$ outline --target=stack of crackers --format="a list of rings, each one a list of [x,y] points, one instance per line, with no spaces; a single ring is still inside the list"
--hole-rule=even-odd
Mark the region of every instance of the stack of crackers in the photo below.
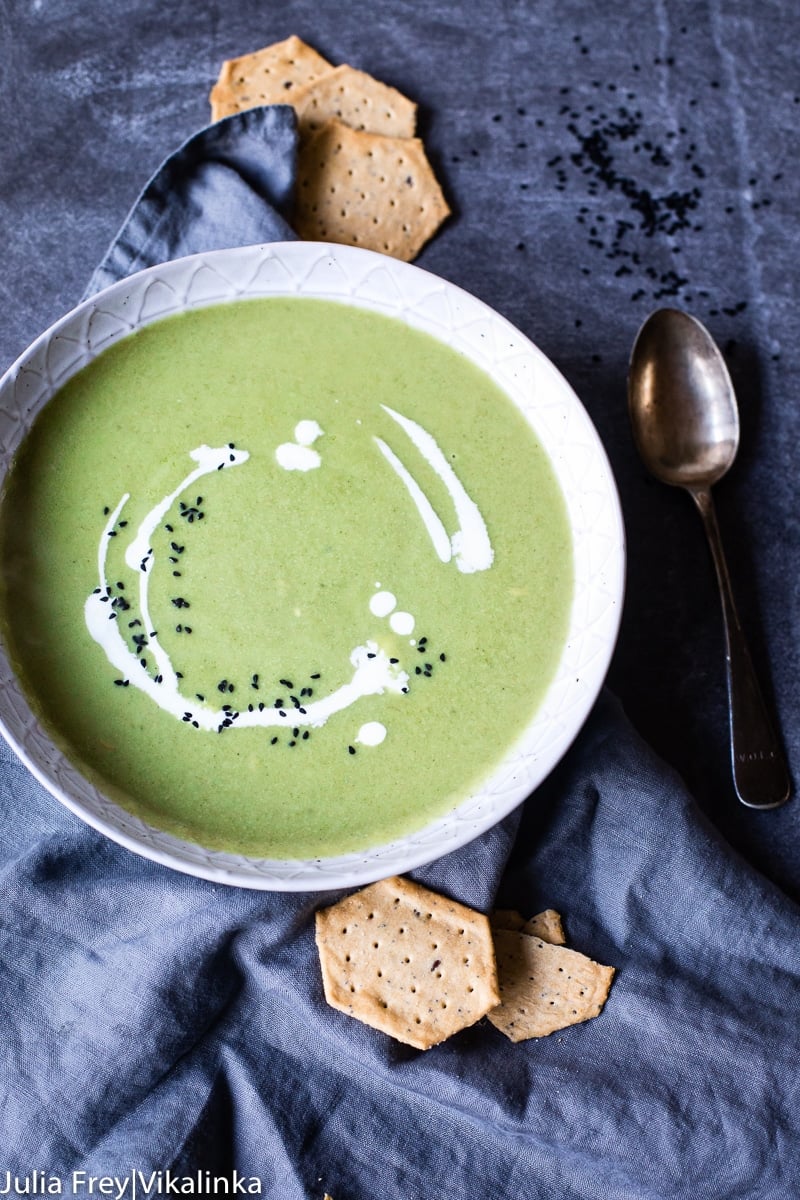
[[[499,911],[491,918],[400,876],[376,883],[316,913],[316,935],[326,1000],[331,1006],[417,1049],[428,1049],[485,1017],[513,1042],[544,1036],[599,1015],[608,995],[615,971],[567,947],[560,916],[551,909],[527,921],[516,912]]]
[[[335,67],[296,35],[251,54],[224,62],[210,96],[213,121],[261,104],[290,104],[298,114],[299,154],[294,227],[300,238],[356,245],[410,262],[451,212],[426,156],[422,141],[415,136],[417,106],[397,90],[346,64]]]

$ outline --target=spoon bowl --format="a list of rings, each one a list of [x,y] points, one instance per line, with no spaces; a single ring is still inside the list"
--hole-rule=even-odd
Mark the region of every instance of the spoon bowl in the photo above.
[[[727,472],[736,457],[739,441],[739,417],[733,386],[723,358],[711,335],[697,319],[679,310],[666,308],[656,311],[643,325],[634,345],[629,376],[629,409],[637,451],[653,475],[665,483],[690,488],[711,486]]]
[[[732,771],[736,792],[743,805],[758,809],[776,808],[788,799],[791,785],[784,753],[763,699],[734,600],[710,488],[729,470],[736,456],[739,440],[739,419],[735,393],[723,358],[711,335],[698,320],[679,310],[667,308],[655,311],[642,325],[633,346],[628,379],[629,412],[636,446],[649,471],[662,482],[687,489],[702,516],[715,568],[721,597],[725,637]]]

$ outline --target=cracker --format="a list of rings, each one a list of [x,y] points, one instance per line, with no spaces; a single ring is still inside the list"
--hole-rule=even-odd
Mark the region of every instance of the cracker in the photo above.
[[[575,951],[520,932],[497,930],[494,935],[501,999],[501,1004],[487,1015],[491,1023],[514,1042],[547,1035],[599,1015],[608,995],[615,972],[614,968],[602,965]]]
[[[567,942],[560,913],[552,909],[547,909],[537,914],[524,923],[521,931],[550,944],[562,946]]]
[[[410,262],[450,212],[419,139],[397,139],[351,129],[338,121],[329,121],[300,146],[294,227],[300,238],[349,244],[388,254]]]
[[[323,74],[312,82],[293,92],[288,99],[297,111],[301,136],[307,136],[317,130],[328,120],[337,119],[354,129],[403,138],[413,137],[415,132],[417,105],[396,89],[379,81],[366,73],[345,64]]]
[[[270,45],[258,51],[223,62],[218,78],[209,95],[213,121],[240,111],[262,104],[289,103],[294,89],[310,84],[325,72],[333,70],[332,64],[296,36],[292,35],[284,41]]]
[[[484,915],[401,877],[392,877],[369,886],[316,913],[316,936],[326,1000],[331,1006],[415,1048],[428,1049],[485,1016],[499,1001],[495,959],[489,921]]]
[[[537,937],[541,940],[556,945],[565,945],[566,939],[560,914],[552,909],[545,910],[527,920],[516,910],[498,909],[490,914],[491,929],[521,932]]]
[[[497,909],[490,912],[490,923],[493,931],[499,930],[516,931],[522,930],[525,924],[525,919],[518,911],[509,909]]]

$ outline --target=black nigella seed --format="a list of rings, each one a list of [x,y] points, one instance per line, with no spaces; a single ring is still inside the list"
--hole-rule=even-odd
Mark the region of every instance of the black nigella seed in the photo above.
[[[183,673],[179,671],[176,671],[175,674],[176,674],[176,678],[183,679]]]
[[[291,740],[286,744],[290,747],[294,747],[296,744],[295,740]]]
[[[110,511],[110,508],[106,505],[103,509],[103,515],[109,515]]]
[[[390,658],[389,660],[390,664],[395,665],[399,663],[399,659],[397,658]]]
[[[370,659],[374,659],[377,657],[375,653],[368,653],[366,658]]]
[[[275,745],[278,741],[279,740],[277,736],[273,736],[271,740],[271,745]]]
[[[310,674],[310,678],[315,680],[320,678],[320,673],[316,673],[311,675]]]
[[[302,735],[302,739],[304,740],[308,740],[310,735],[308,730],[305,730]]]
[[[298,710],[302,715],[306,715],[307,714],[307,710],[303,707],[302,706],[298,706]]]
[[[282,678],[279,681],[283,686],[293,691],[294,685],[292,682],[287,679]]]
[[[355,747],[351,745],[348,746],[348,751],[350,755],[355,755],[356,753]]]
[[[182,609],[190,607],[190,603],[182,597],[176,597],[171,599],[171,603],[177,608]]]
[[[172,532],[174,531],[172,525],[168,524],[165,525],[165,530],[171,533]]]
[[[287,715],[286,710],[285,712],[282,708],[280,711],[279,709],[279,716],[283,717],[284,719]]]
[[[442,662],[446,662],[446,657],[445,653],[441,653],[439,656],[439,660]]]
[[[252,713],[254,711],[254,707],[252,703],[248,705],[248,712]]]
[[[284,703],[282,698],[275,699],[274,706],[275,708],[279,709],[283,708],[283,703]]]
[[[196,693],[196,697],[199,701],[204,702],[206,697],[202,694]]]
[[[422,668],[418,666],[415,669],[415,674],[420,675],[422,672]]]
[[[123,680],[119,679],[115,679],[114,682],[115,686],[123,686]]]
[[[218,683],[217,687],[218,691],[223,693],[227,692],[228,682],[225,678]]]
[[[258,674],[253,674],[251,681],[251,687],[258,690],[259,684],[259,678]]]

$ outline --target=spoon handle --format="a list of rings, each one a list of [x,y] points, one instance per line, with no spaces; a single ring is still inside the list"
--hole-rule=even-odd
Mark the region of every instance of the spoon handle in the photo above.
[[[784,752],[766,707],[736,608],[710,488],[691,488],[691,494],[702,516],[717,576],[721,597],[725,632],[727,677],[733,778],[737,794],[742,803],[754,809],[776,808],[789,798],[791,784]]]

